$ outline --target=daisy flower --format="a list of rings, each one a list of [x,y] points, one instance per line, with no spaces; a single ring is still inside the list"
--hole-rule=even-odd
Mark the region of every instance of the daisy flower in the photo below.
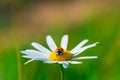
[[[26,64],[32,61],[36,60],[43,61],[45,63],[56,63],[60,64],[65,68],[67,68],[69,66],[69,62],[71,64],[80,64],[83,63],[78,61],[78,60],[87,59],[93,59],[98,57],[96,56],[89,56],[77,57],[76,59],[76,56],[80,54],[87,49],[92,47],[97,46],[95,45],[99,43],[100,42],[96,42],[92,44],[85,46],[84,45],[89,41],[86,39],[81,42],[75,47],[71,50],[69,50],[67,49],[68,41],[68,35],[64,35],[61,40],[60,47],[57,47],[53,39],[49,34],[46,38],[46,41],[50,49],[50,50],[46,48],[40,44],[36,43],[37,42],[32,42],[32,46],[37,50],[29,49],[22,51],[20,52],[24,54],[22,57],[26,58],[30,58],[31,59],[24,63]]]

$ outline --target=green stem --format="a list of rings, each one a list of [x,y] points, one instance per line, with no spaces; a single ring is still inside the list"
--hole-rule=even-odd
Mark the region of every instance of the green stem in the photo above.
[[[64,80],[64,76],[62,64],[60,64],[60,68],[61,80]]]
[[[17,44],[16,46],[17,50],[16,48],[17,57],[17,61],[18,65],[17,63],[18,69],[18,80],[23,80],[22,75],[22,61],[21,63],[22,59],[21,61],[20,49],[19,51]]]

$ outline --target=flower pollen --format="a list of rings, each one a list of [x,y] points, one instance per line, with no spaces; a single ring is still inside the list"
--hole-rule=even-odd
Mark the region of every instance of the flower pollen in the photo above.
[[[71,59],[72,58],[72,54],[67,50],[65,50],[62,48],[57,48],[56,50],[50,53],[49,58],[50,60],[55,61],[66,61]]]

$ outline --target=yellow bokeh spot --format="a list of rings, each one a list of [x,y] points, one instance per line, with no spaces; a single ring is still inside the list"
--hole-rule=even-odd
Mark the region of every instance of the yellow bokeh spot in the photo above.
[[[61,55],[56,55],[56,51],[52,51],[54,52],[50,53],[49,58],[50,60],[55,61],[66,61],[71,59],[72,58],[72,54],[67,50],[63,50]]]

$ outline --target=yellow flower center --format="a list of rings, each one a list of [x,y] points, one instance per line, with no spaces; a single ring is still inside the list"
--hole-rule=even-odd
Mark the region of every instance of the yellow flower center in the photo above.
[[[55,61],[64,61],[68,60],[72,58],[72,54],[67,50],[63,50],[62,48],[57,48],[56,50],[50,53],[49,58],[50,60]]]

